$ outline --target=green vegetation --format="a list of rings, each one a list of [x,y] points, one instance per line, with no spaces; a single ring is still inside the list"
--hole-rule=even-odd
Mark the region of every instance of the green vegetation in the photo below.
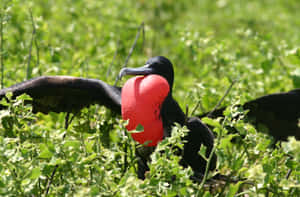
[[[144,22],[144,41],[141,33],[128,64],[130,67],[142,66],[150,56],[162,55],[168,57],[175,66],[174,96],[183,108],[188,105],[191,111],[200,103],[193,115],[211,110],[218,102],[233,81],[237,81],[222,104],[232,106],[227,109],[225,121],[206,119],[202,121],[215,126],[215,132],[218,137],[216,152],[218,156],[217,171],[209,173],[208,178],[219,172],[239,181],[235,183],[215,183],[207,182],[203,185],[192,182],[189,178],[192,173],[191,169],[184,169],[178,165],[179,158],[173,154],[171,146],[181,146],[179,135],[184,135],[185,128],[175,127],[173,137],[163,141],[153,155],[149,173],[144,181],[137,179],[134,152],[135,143],[125,131],[123,122],[108,110],[98,106],[93,106],[76,115],[69,127],[65,128],[65,114],[33,114],[30,107],[22,102],[30,97],[23,96],[9,103],[2,101],[9,109],[0,112],[0,196],[177,196],[242,196],[246,194],[250,196],[300,196],[300,143],[292,138],[287,142],[277,144],[275,149],[271,148],[271,137],[256,131],[253,127],[241,119],[234,122],[231,118],[233,113],[245,113],[233,106],[268,93],[285,91],[300,87],[300,3],[296,0],[255,0],[243,1],[235,0],[201,1],[169,0],[163,1],[127,0],[123,1],[113,0],[86,1],[82,0],[47,1],[37,0],[0,0],[0,61],[3,86],[7,87],[28,78],[44,75],[67,75],[97,78],[112,84],[120,69],[123,65],[142,22]],[[234,126],[246,137],[238,143],[232,143],[231,139],[238,134],[230,134],[224,127],[229,124]]]

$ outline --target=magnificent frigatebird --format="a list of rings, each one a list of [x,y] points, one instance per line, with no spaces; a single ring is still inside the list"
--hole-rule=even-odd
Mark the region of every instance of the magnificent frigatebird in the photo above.
[[[33,112],[40,112],[47,113],[51,111],[56,112],[77,112],[83,108],[95,103],[105,106],[118,114],[121,114],[121,92],[123,91],[121,87],[112,86],[100,80],[94,79],[89,79],[65,76],[45,76],[32,79],[1,90],[0,93],[0,99],[4,98],[7,92],[12,92],[14,97],[26,93],[32,97]],[[167,137],[171,135],[171,128],[175,122],[186,126],[190,130],[185,138],[181,164],[185,166],[190,165],[196,174],[203,174],[206,167],[206,160],[199,155],[198,152],[202,144],[207,147],[206,152],[206,156],[208,157],[214,145],[214,136],[210,130],[197,117],[187,118],[177,102],[172,98],[172,89],[174,77],[174,73],[172,63],[165,57],[159,56],[149,59],[144,67],[136,68],[125,68],[120,71],[119,78],[125,75],[157,75],[165,79],[169,87],[167,95],[157,107],[159,116],[163,126],[163,137]],[[138,178],[144,178],[145,171],[149,169],[146,162],[149,161],[149,156],[154,149],[153,146],[144,146],[137,150],[138,162]],[[209,167],[212,171],[216,166],[216,156],[214,155]]]
[[[300,89],[295,89],[288,92],[281,93],[277,93],[266,95],[250,101],[242,105],[243,109],[249,111],[246,115],[246,120],[253,124],[259,131],[263,130],[270,135],[274,137],[275,142],[285,140],[290,136],[295,136],[296,140],[300,140]],[[224,117],[223,112],[227,107],[223,107],[218,109],[211,112],[199,115],[198,117],[202,118],[209,115],[211,118]]]
[[[161,56],[151,58],[146,62],[146,66],[138,68],[125,68],[120,71],[119,78],[125,75],[157,75],[163,77],[167,82],[169,86],[169,91],[163,102],[159,105],[160,115],[162,119],[163,129],[163,136],[167,137],[171,135],[170,131],[175,122],[176,122],[182,125],[186,125],[190,131],[187,135],[185,139],[188,142],[184,144],[183,157],[182,163],[190,165],[193,170],[198,173],[203,173],[205,170],[206,162],[203,158],[199,156],[198,151],[203,143],[207,148],[206,156],[208,157],[213,147],[214,141],[214,137],[211,131],[201,122],[199,118],[194,117],[190,118],[187,118],[177,102],[173,99],[172,94],[172,90],[174,78],[173,64],[166,58]],[[140,166],[146,166],[140,170],[139,177],[143,179],[143,169],[147,169],[146,160],[143,159],[148,157],[141,156],[142,160],[140,163]],[[215,154],[210,165],[210,169],[214,169],[216,165],[216,157]],[[149,149],[145,152],[146,147],[143,147],[141,151],[139,150],[136,152],[139,154],[150,153]],[[122,93],[126,90],[122,90]],[[125,89],[126,83],[124,87]],[[122,100],[123,103],[123,97]]]

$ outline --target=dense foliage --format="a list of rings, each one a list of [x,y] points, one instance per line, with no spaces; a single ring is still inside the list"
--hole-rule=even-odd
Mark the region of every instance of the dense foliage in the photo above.
[[[23,80],[42,75],[68,75],[95,78],[112,83],[126,59],[139,31],[141,31],[127,66],[142,66],[150,56],[162,55],[168,57],[175,66],[174,96],[183,108],[188,105],[191,116],[211,110],[218,102],[232,82],[236,82],[221,105],[228,105],[225,120],[202,119],[204,122],[215,127],[214,131],[217,137],[215,150],[218,157],[217,170],[209,173],[208,179],[217,173],[224,174],[237,182],[213,182],[208,180],[203,184],[193,182],[190,178],[192,172],[190,168],[184,169],[178,164],[180,158],[174,155],[172,146],[183,146],[180,137],[186,133],[186,128],[174,127],[173,136],[159,144],[150,164],[150,169],[144,181],[137,179],[134,152],[135,143],[125,131],[123,121],[109,110],[99,106],[95,106],[82,110],[69,125],[64,122],[66,114],[32,114],[30,106],[25,105],[23,101],[30,98],[23,96],[9,102],[3,100],[1,104],[9,106],[7,110],[0,111],[0,196],[177,196],[300,196],[300,142],[292,138],[287,142],[272,145],[272,137],[256,131],[254,127],[242,119],[234,120],[230,117],[237,113],[246,113],[235,105],[268,93],[285,91],[300,87],[300,31],[299,27],[300,5],[297,0],[260,0],[242,1],[236,0],[200,1],[194,0],[160,1],[128,0],[124,1],[112,0],[89,1],[79,0],[49,1],[35,0],[0,0],[0,42],[1,86],[7,87]],[[225,125],[232,125],[246,137],[237,141],[231,139],[239,134],[228,133]]]

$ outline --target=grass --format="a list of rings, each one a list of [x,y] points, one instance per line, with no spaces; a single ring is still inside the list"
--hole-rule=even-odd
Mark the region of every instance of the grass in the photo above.
[[[160,55],[168,57],[175,66],[174,95],[183,109],[187,105],[191,110],[199,103],[194,115],[209,111],[216,105],[232,82],[237,81],[221,105],[231,106],[269,93],[286,91],[300,87],[300,54],[299,3],[295,0],[264,0],[240,1],[236,0],[202,1],[160,1],[156,0],[150,1],[85,1],[79,0],[51,1],[16,1],[3,0],[0,5],[1,27],[1,60],[4,88],[22,81],[28,76],[34,77],[42,75],[67,75],[96,78],[113,84],[119,70],[123,66],[133,44],[141,23],[144,22],[145,40],[139,36],[127,66],[134,67],[143,65],[149,57]],[[299,192],[299,142],[292,139],[279,145],[274,149],[270,148],[271,138],[257,131],[250,125],[241,120],[234,122],[230,119],[230,113],[236,113],[235,108],[228,108],[226,122],[208,119],[204,120],[207,124],[214,124],[216,128],[215,132],[220,138],[220,142],[216,148],[218,159],[217,171],[240,180],[237,184],[230,183],[221,184],[209,189],[207,182],[203,188],[189,180],[191,169],[183,169],[178,164],[179,158],[173,154],[169,144],[180,145],[180,141],[176,135],[162,143],[159,148],[165,150],[164,155],[157,151],[153,154],[149,173],[145,181],[138,180],[135,174],[136,162],[134,155],[134,141],[125,133],[122,121],[103,107],[93,106],[75,117],[68,129],[64,129],[64,114],[32,114],[30,107],[22,104],[21,99],[7,110],[1,112],[0,142],[0,195],[5,196],[117,196],[198,196],[241,196],[246,193],[252,196],[296,196]],[[242,133],[247,133],[246,138],[237,145],[230,142],[234,136],[225,129],[226,124],[232,124]],[[185,129],[176,127],[174,131],[184,133]],[[209,177],[213,176],[216,172],[210,172]],[[36,29],[33,35],[33,21]],[[129,165],[124,165],[125,158]],[[55,175],[51,178],[55,168]]]

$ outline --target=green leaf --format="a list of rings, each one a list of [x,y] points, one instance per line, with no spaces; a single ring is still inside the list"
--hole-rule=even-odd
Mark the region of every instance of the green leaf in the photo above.
[[[233,184],[230,185],[228,194],[225,196],[230,197],[234,197],[235,195],[238,191],[239,187],[241,183],[242,182],[237,182],[239,183]]]
[[[4,184],[0,179],[0,188],[2,188],[6,186],[6,184]]]
[[[166,197],[173,197],[177,196],[177,191],[168,191],[168,195],[167,193]]]
[[[204,195],[202,196],[205,197],[212,197],[212,196],[209,191],[206,191]]]
[[[30,184],[31,180],[29,178],[25,178],[27,179],[22,180],[21,185],[24,187]]]
[[[144,131],[144,127],[140,124],[138,124],[136,128],[134,129],[136,130],[128,131],[130,133],[139,133]]]
[[[274,168],[274,166],[269,165],[271,164],[266,163],[264,165],[263,163],[263,168],[264,172],[268,173],[272,173],[272,172]]]
[[[41,174],[40,168],[38,167],[37,167],[32,170],[30,178],[33,179],[35,179],[39,178],[39,177]]]
[[[265,73],[269,73],[272,68],[274,60],[272,59],[268,59],[264,61],[263,61],[261,65]]]
[[[85,144],[87,153],[93,153],[93,147],[95,143],[95,140],[88,140],[90,141],[86,141]]]
[[[218,120],[213,119],[206,117],[205,117],[201,119],[203,122],[209,125],[214,127],[221,128],[221,125]]]
[[[23,94],[19,96],[15,99],[18,100],[32,100],[32,98],[27,94]]]
[[[67,142],[66,140],[63,146],[65,148],[69,148],[79,150],[81,145],[80,141],[76,140],[68,140]]]
[[[58,158],[54,156],[51,158],[51,162],[50,160],[49,164],[54,166],[57,165],[64,164],[66,161],[60,158]]]
[[[91,163],[93,160],[97,158],[97,154],[96,153],[92,153],[94,154],[87,156],[89,157],[84,157],[81,161],[81,163],[88,164],[86,163]]]
[[[7,100],[11,100],[11,99],[13,95],[13,93],[11,92],[7,92],[5,96],[9,99]]]
[[[198,150],[198,154],[202,156],[205,160],[207,160],[206,156],[206,152],[207,148],[206,146],[201,146],[199,152]]]
[[[297,68],[291,75],[294,86],[294,87],[299,88],[300,86],[300,68]]]
[[[3,97],[0,102],[1,105],[5,106],[9,106],[9,103],[7,101],[5,97]]]
[[[39,148],[40,150],[39,158],[47,159],[52,157],[53,155],[53,154],[48,148],[46,144],[40,144]]]
[[[138,124],[135,130],[138,132],[140,132],[144,131],[144,127],[140,124]]]
[[[99,189],[100,188],[96,186],[92,186],[90,190],[90,195],[93,196],[99,196],[99,191],[100,193]]]

